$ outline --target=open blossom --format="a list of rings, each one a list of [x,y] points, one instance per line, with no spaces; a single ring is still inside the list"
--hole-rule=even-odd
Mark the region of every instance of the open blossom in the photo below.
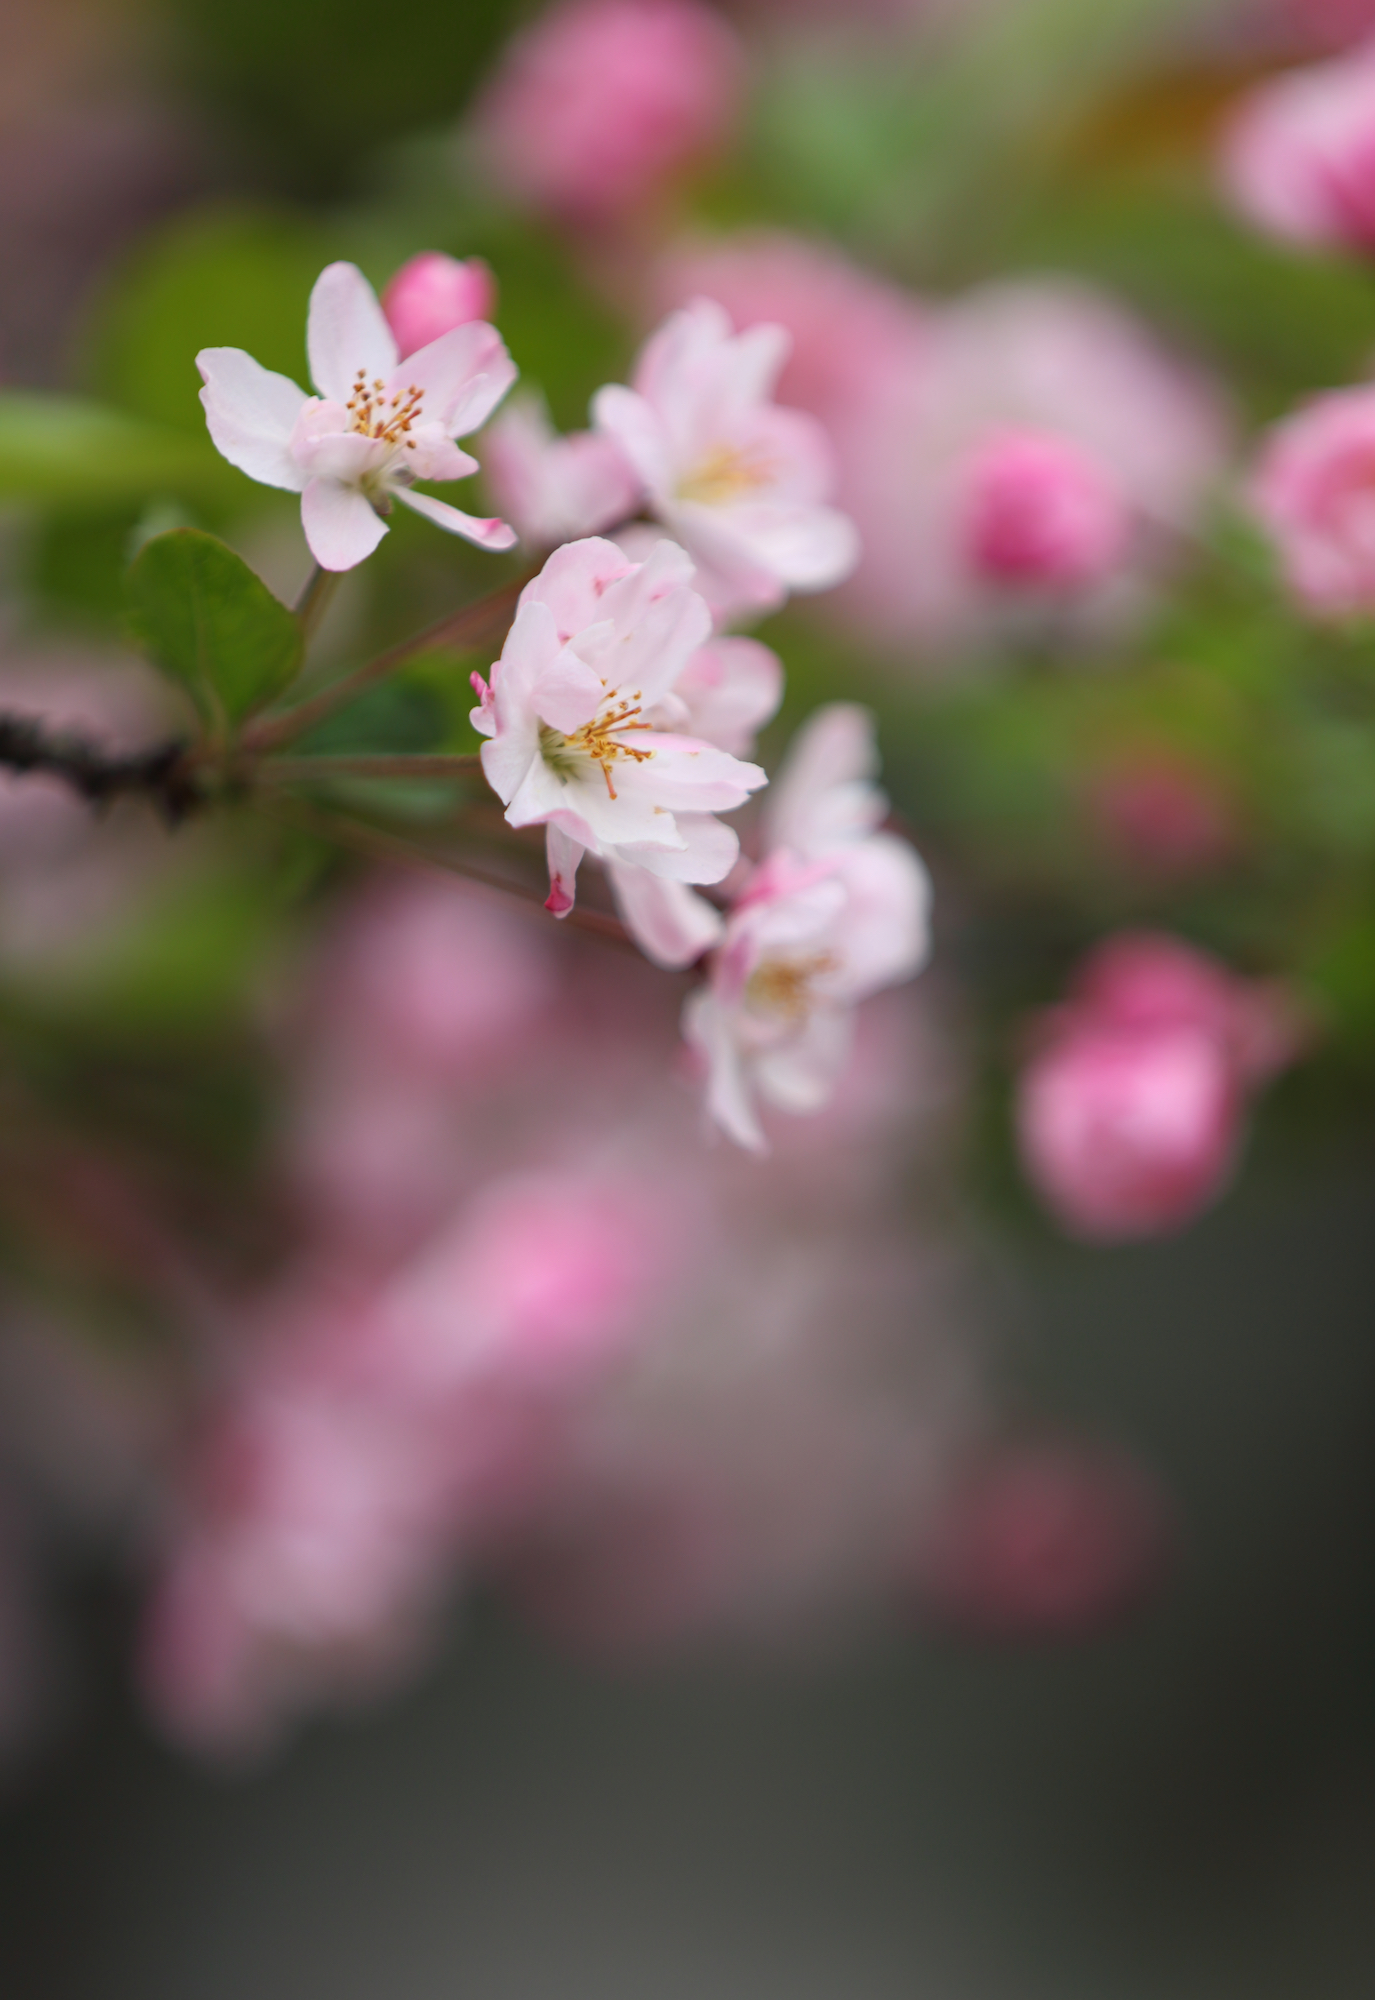
[[[855,529],[846,516],[828,505],[835,478],[830,447],[820,424],[806,413],[779,407],[770,398],[789,346],[785,328],[764,324],[736,334],[723,307],[699,298],[669,318],[649,340],[638,361],[631,389],[614,384],[599,390],[592,407],[597,428],[616,441],[642,482],[649,508],[700,565],[705,593],[740,609],[779,605],[789,590],[816,591],[832,587],[852,571],[859,551]]]
[[[381,307],[398,345],[402,361],[455,328],[470,322],[490,320],[495,305],[496,290],[490,267],[479,257],[461,261],[441,252],[431,251],[415,255],[394,274],[382,293]]]
[[[643,564],[634,564],[612,543],[592,538],[561,547],[522,593],[515,621],[488,686],[474,676],[481,699],[473,724],[488,740],[482,751],[483,772],[505,805],[508,824],[547,826],[552,913],[563,916],[573,905],[575,872],[585,851],[672,885],[718,882],[729,872],[738,852],[737,836],[713,815],[736,808],[766,780],[763,771],[660,722],[661,711],[685,665],[710,634],[710,612],[692,586],[693,565],[681,549],[661,541]]]
[[[1340,59],[1300,69],[1259,88],[1246,101],[1224,137],[1222,175],[1233,200],[1247,217],[1277,237],[1304,244],[1367,251],[1375,247],[1375,43],[1368,43]]]
[[[1293,1059],[1297,1039],[1292,1015],[1272,988],[1236,978],[1217,962],[1172,938],[1129,934],[1105,943],[1081,968],[1067,1004],[1047,1017],[1042,1041],[1020,1078],[1017,1116],[1022,1156],[1033,1183],[1066,1228],[1082,1237],[1119,1240],[1180,1228],[1222,1192],[1239,1151],[1248,1092]]]
[[[326,570],[347,570],[368,557],[388,530],[384,516],[397,499],[445,529],[490,550],[510,548],[516,537],[500,520],[479,519],[414,488],[414,481],[462,479],[478,466],[454,441],[481,426],[514,380],[515,369],[495,328],[477,320],[455,327],[405,360],[372,289],[353,264],[327,266],[312,291],[307,331],[310,372],[319,394],[310,397],[288,378],[266,370],[241,349],[212,347],[197,355],[208,426],[215,445],[231,463],[261,483],[301,493],[305,536],[316,561]]]
[[[1276,545],[1289,586],[1309,610],[1324,618],[1375,612],[1375,388],[1362,386],[1318,396],[1276,427],[1266,441],[1250,485],[1251,502]]]
[[[929,883],[922,863],[905,841],[878,830],[887,803],[872,781],[876,763],[871,720],[863,709],[838,703],[820,711],[802,733],[779,782],[768,824],[769,851],[729,914],[707,985],[689,998],[684,1031],[707,1065],[709,1114],[737,1143],[757,1151],[766,1145],[754,1099],[797,1113],[817,1110],[830,1095],[849,1055],[853,1009],[860,1000],[917,972],[928,949]]]
[[[561,436],[554,430],[542,405],[533,398],[523,397],[510,403],[492,424],[483,439],[486,477],[496,504],[514,526],[522,541],[533,549],[549,549],[618,525],[638,510],[640,498],[640,479],[612,438],[590,431]]]
[[[739,101],[743,64],[739,42],[719,13],[695,0],[575,0],[554,8],[512,42],[476,110],[474,137],[499,186],[529,206],[583,224],[615,222],[652,200],[674,176],[718,147],[729,133]]]

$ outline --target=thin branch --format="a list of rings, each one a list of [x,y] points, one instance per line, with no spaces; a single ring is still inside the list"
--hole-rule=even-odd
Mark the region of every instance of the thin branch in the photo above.
[[[254,781],[260,784],[289,785],[341,778],[386,779],[460,779],[480,771],[480,760],[477,754],[400,754],[365,754],[292,758],[279,756],[266,759],[254,770]]]
[[[505,633],[528,575],[522,575],[485,597],[403,641],[291,709],[247,726],[240,741],[244,750],[257,755],[294,740],[352,702],[369,687],[386,678],[419,652],[439,645],[472,646]]]
[[[526,906],[544,906],[544,894],[537,887],[487,869],[466,856],[436,854],[383,829],[299,799],[274,799],[262,803],[261,810],[268,816],[299,831],[315,834],[374,860],[414,867],[434,867],[515,899]],[[578,904],[559,922],[635,952],[636,948],[622,923],[611,915]]]
[[[176,826],[205,801],[193,775],[187,744],[178,738],[134,754],[113,756],[84,736],[69,731],[49,732],[39,718],[0,712],[0,767],[22,774],[41,772],[58,778],[98,810],[123,793],[145,795],[169,825]]]
[[[316,563],[293,608],[295,615],[301,624],[304,637],[308,642],[322,620],[340,580],[340,573],[326,570]]]

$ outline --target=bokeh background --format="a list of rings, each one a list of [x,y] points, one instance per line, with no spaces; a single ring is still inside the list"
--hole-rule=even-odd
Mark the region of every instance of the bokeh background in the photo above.
[[[782,392],[828,422],[871,565],[831,600],[797,602],[758,628],[789,670],[766,761],[819,701],[861,698],[878,714],[887,789],[936,880],[936,954],[919,983],[874,1004],[849,1094],[762,1165],[706,1150],[674,1049],[681,984],[438,877],[360,860],[320,831],[241,815],[167,836],[131,806],[100,823],[11,779],[0,796],[0,1243],[6,1272],[0,1357],[0,1989],[29,2000],[407,1995],[1154,2000],[1365,1995],[1375,1977],[1375,1231],[1375,649],[1367,626],[1317,627],[1292,600],[1236,491],[1260,432],[1311,393],[1365,378],[1375,351],[1375,279],[1362,255],[1277,243],[1230,201],[1216,162],[1234,108],[1274,73],[1342,51],[1375,12],[1260,0],[759,0],[712,18],[700,101],[657,107],[609,195],[521,178],[492,136],[492,78],[538,10],[421,0],[395,18],[358,0],[58,0],[5,7],[0,116],[0,375],[12,398],[0,420],[1,700],[140,742],[171,712],[125,636],[121,575],[142,536],[182,521],[214,529],[288,599],[308,570],[293,505],[226,472],[205,443],[192,356],[231,343],[299,377],[306,294],[323,263],[348,256],[377,284],[422,249],[487,259],[510,351],[566,429],[687,291],[711,288],[741,317],[793,317],[797,360]],[[231,1436],[262,1386],[245,1352],[313,1384],[358,1298],[399,1284],[457,1216],[456,1282],[477,1282],[465,1219],[497,1201],[519,1247],[529,1188],[593,1155],[612,1177],[665,1173],[698,1235],[590,1306],[587,1376],[486,1383],[444,1446],[466,1470],[422,1535],[349,1488],[336,1551],[341,1623],[261,1614],[208,1641],[177,1591],[245,1490]],[[1018,1164],[1015,1105],[1036,1029],[1096,940],[1123,927],[1178,934],[1284,1004],[1287,1067],[1254,1111],[1235,1178],[1143,1241],[1081,1242]],[[955,573],[937,468],[997,420],[1079,433],[1081,411],[1150,530],[1102,599],[1024,603]],[[414,629],[508,573],[407,519],[342,594],[320,641],[325,672]],[[341,719],[320,750],[466,748],[469,658],[436,651]],[[447,800],[337,799],[423,852]],[[101,403],[135,427],[100,453],[25,390]],[[415,980],[416,1012],[378,988],[378,961]],[[428,1054],[379,1063],[388,1035]]]

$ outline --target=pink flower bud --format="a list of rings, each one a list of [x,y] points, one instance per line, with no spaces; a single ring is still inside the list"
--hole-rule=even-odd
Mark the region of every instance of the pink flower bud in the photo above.
[[[1120,1239],[1161,1233],[1184,1225],[1223,1190],[1235,1154],[1240,1106],[1234,1071],[1223,1047],[1208,1035],[1191,1028],[1130,1029],[1098,1023],[1090,1018],[1072,1028],[1035,1058],[1021,1079],[1018,1121],[1023,1163],[1041,1195],[1070,1233],[1087,1238]]]
[[[1149,1235],[1182,1226],[1221,1192],[1230,1176],[1241,1134],[1246,1092],[1293,1060],[1300,1040],[1293,1006],[1269,984],[1238,979],[1217,961],[1168,936],[1127,933],[1108,941],[1081,966],[1066,1005],[1043,1018],[1043,1040],[1024,1070],[1019,1086],[1018,1129],[1024,1165],[1041,1195],[1070,1232],[1084,1237],[1110,1239]]]
[[[1271,432],[1250,485],[1253,506],[1274,539],[1289,586],[1310,610],[1323,618],[1375,612],[1375,388],[1360,387],[1319,396]]]
[[[982,579],[1003,585],[1073,590],[1099,584],[1123,560],[1129,535],[1128,511],[1107,469],[1066,437],[1029,430],[1006,430],[988,439],[974,454],[966,471],[965,551],[970,566]]]
[[[964,1481],[937,1525],[923,1563],[922,1594],[947,1622],[994,1637],[1079,1635],[1124,1612],[1159,1577],[1168,1543],[1168,1511],[1155,1485],[1134,1463],[1108,1451],[1050,1445],[1009,1448]]]
[[[382,309],[398,343],[401,361],[460,325],[492,317],[496,300],[495,282],[488,266],[480,257],[462,261],[432,250],[413,257],[394,274],[381,297]]]
[[[720,146],[732,125],[740,93],[742,54],[734,33],[714,11],[695,0],[567,0],[512,43],[476,114],[477,139],[493,173],[511,193],[535,208],[576,221],[613,221],[651,200],[678,171]]]
[[[1224,138],[1221,164],[1224,181],[1241,212],[1272,234],[1304,244],[1375,250],[1375,46],[1372,42],[1338,60],[1297,70],[1254,92],[1243,105]]]

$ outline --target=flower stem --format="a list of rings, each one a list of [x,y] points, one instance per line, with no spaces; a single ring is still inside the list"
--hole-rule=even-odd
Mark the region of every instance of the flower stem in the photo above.
[[[294,613],[301,625],[304,638],[308,644],[317,629],[328,607],[340,579],[340,573],[326,570],[316,563],[293,608]]]
[[[275,757],[262,761],[255,773],[256,782],[288,785],[329,778],[384,778],[437,779],[462,778],[480,770],[480,758],[474,754],[411,754],[407,753],[322,756],[295,758]]]
[[[381,828],[296,798],[274,798],[262,805],[264,814],[295,830],[326,839],[377,862],[438,869],[514,899],[525,907],[545,905],[545,889],[487,868],[468,855],[433,853]],[[623,924],[615,916],[578,904],[562,921],[569,927],[591,934],[633,952],[637,950]]]
[[[256,756],[294,740],[352,702],[369,687],[382,680],[424,649],[440,645],[471,646],[503,636],[528,577],[524,575],[395,646],[292,708],[249,725],[240,739],[240,748]]]

